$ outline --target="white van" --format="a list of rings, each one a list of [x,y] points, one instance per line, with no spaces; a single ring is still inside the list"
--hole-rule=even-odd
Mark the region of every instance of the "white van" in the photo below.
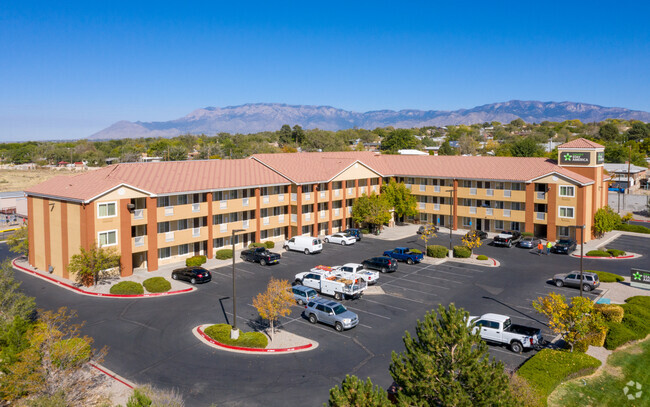
[[[284,242],[283,248],[286,250],[290,250],[301,251],[307,254],[317,253],[322,251],[322,241],[318,238],[313,237],[309,236],[296,236]]]

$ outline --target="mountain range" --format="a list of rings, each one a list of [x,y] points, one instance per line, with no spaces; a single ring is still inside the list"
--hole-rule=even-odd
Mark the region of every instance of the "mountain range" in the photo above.
[[[355,127],[369,129],[389,126],[404,128],[482,123],[494,121],[508,123],[518,118],[530,123],[548,121],[558,122],[576,119],[586,122],[597,122],[607,119],[623,119],[650,122],[650,113],[615,107],[604,107],[591,104],[571,102],[547,102],[514,100],[508,102],[488,104],[468,109],[461,109],[452,111],[392,110],[369,111],[364,113],[349,111],[328,106],[292,105],[273,103],[259,103],[236,106],[200,108],[183,117],[173,120],[161,122],[140,122],[120,121],[90,136],[92,140],[150,137],[174,137],[185,133],[214,135],[220,132],[235,133],[254,133],[264,131],[275,131],[285,124],[293,126],[297,124],[306,129],[341,130]]]

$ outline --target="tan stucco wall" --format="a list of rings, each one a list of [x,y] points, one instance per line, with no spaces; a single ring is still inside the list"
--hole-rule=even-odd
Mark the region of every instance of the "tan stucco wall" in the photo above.
[[[34,251],[34,262],[33,266],[42,270],[46,270],[45,248],[44,223],[44,214],[43,216],[45,201],[41,198],[33,197],[33,213],[29,213],[29,221],[33,223],[34,227],[34,240],[31,245],[30,250]]]
[[[342,181],[359,179],[376,178],[380,177],[380,175],[371,170],[367,167],[359,163],[354,163],[351,167],[344,171],[333,179],[332,181]]]

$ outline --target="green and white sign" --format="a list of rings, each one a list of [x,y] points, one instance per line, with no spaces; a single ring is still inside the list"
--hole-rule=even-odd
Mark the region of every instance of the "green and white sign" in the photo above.
[[[650,271],[646,270],[631,268],[631,277],[630,275],[631,286],[650,290]]]
[[[596,163],[598,164],[600,164],[604,163],[604,151],[601,151],[597,152],[597,158]]]
[[[590,152],[564,152],[560,154],[560,164],[581,165],[590,165]]]

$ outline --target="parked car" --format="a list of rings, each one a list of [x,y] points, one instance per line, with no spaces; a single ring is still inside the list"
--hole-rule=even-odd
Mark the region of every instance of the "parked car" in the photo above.
[[[535,248],[537,245],[538,241],[535,237],[531,236],[526,236],[521,239],[518,243],[519,247],[526,248]]]
[[[384,251],[383,255],[394,259],[400,261],[404,261],[410,265],[414,263],[418,263],[423,260],[424,256],[421,252],[413,252],[410,248],[404,247],[398,247],[389,251]]]
[[[341,233],[345,233],[354,236],[358,242],[359,241],[362,240],[363,234],[360,229],[354,228],[348,228],[350,229],[346,229]]]
[[[398,261],[386,256],[381,256],[379,257],[375,257],[365,260],[361,263],[365,269],[372,269],[377,270],[383,273],[396,271],[398,267]]]
[[[478,235],[479,239],[483,240],[487,238],[488,236],[487,232],[480,230],[475,230],[468,232],[465,236],[465,238],[469,238],[474,235]]]
[[[416,233],[421,235],[422,233],[423,235],[424,231],[428,229],[433,231],[435,233],[439,231],[439,229],[437,226],[433,225],[425,226],[427,225],[421,225],[418,229]]]
[[[481,316],[469,316],[468,324],[474,324],[474,329],[479,331],[481,338],[486,341],[491,342],[508,345],[513,352],[520,353],[526,348],[532,348],[537,349],[541,348],[543,341],[540,329],[520,325],[512,324],[510,317],[503,315],[489,313]]]
[[[521,233],[517,231],[504,231],[493,238],[493,244],[498,245],[510,247],[519,243],[522,239]]]
[[[306,254],[310,254],[317,253],[322,251],[322,241],[317,238],[309,236],[296,236],[284,242],[283,248],[286,250],[290,250],[301,251]]]
[[[329,243],[333,243],[340,244],[344,246],[349,245],[356,243],[357,239],[353,236],[348,234],[342,233],[333,233],[335,234],[325,236],[323,239],[324,242]]]
[[[347,263],[341,266],[335,266],[331,268],[333,273],[350,279],[354,278],[359,277],[365,281],[368,285],[377,284],[379,277],[379,273],[376,271],[371,271],[364,268],[362,264],[354,263]]]
[[[578,271],[574,271],[568,274],[556,274],[553,278],[554,282],[557,287],[563,287],[563,286],[580,288],[581,280],[580,274]],[[583,282],[582,280],[583,287],[583,291],[588,292],[596,288],[600,285],[600,282],[597,274],[592,272],[583,272]]]
[[[292,287],[292,291],[294,299],[296,300],[298,304],[303,305],[316,298],[318,298],[318,293],[312,288],[301,285],[296,285]]]
[[[211,273],[207,270],[201,267],[183,267],[185,268],[174,269],[171,275],[172,279],[177,280],[181,280],[188,281],[192,284],[201,283],[205,283],[211,281]]]
[[[568,239],[560,239],[551,249],[552,253],[565,254],[569,254],[576,250],[577,244],[576,240]]]
[[[240,255],[241,259],[247,261],[260,263],[262,266],[279,263],[281,256],[280,254],[271,252],[264,247],[257,247],[247,250],[243,250]]]
[[[359,319],[356,313],[348,310],[341,304],[337,302],[321,298],[320,298],[309,301],[305,308],[304,314],[308,317],[309,321],[314,324],[320,322],[333,326],[339,332],[352,328],[359,323]]]

